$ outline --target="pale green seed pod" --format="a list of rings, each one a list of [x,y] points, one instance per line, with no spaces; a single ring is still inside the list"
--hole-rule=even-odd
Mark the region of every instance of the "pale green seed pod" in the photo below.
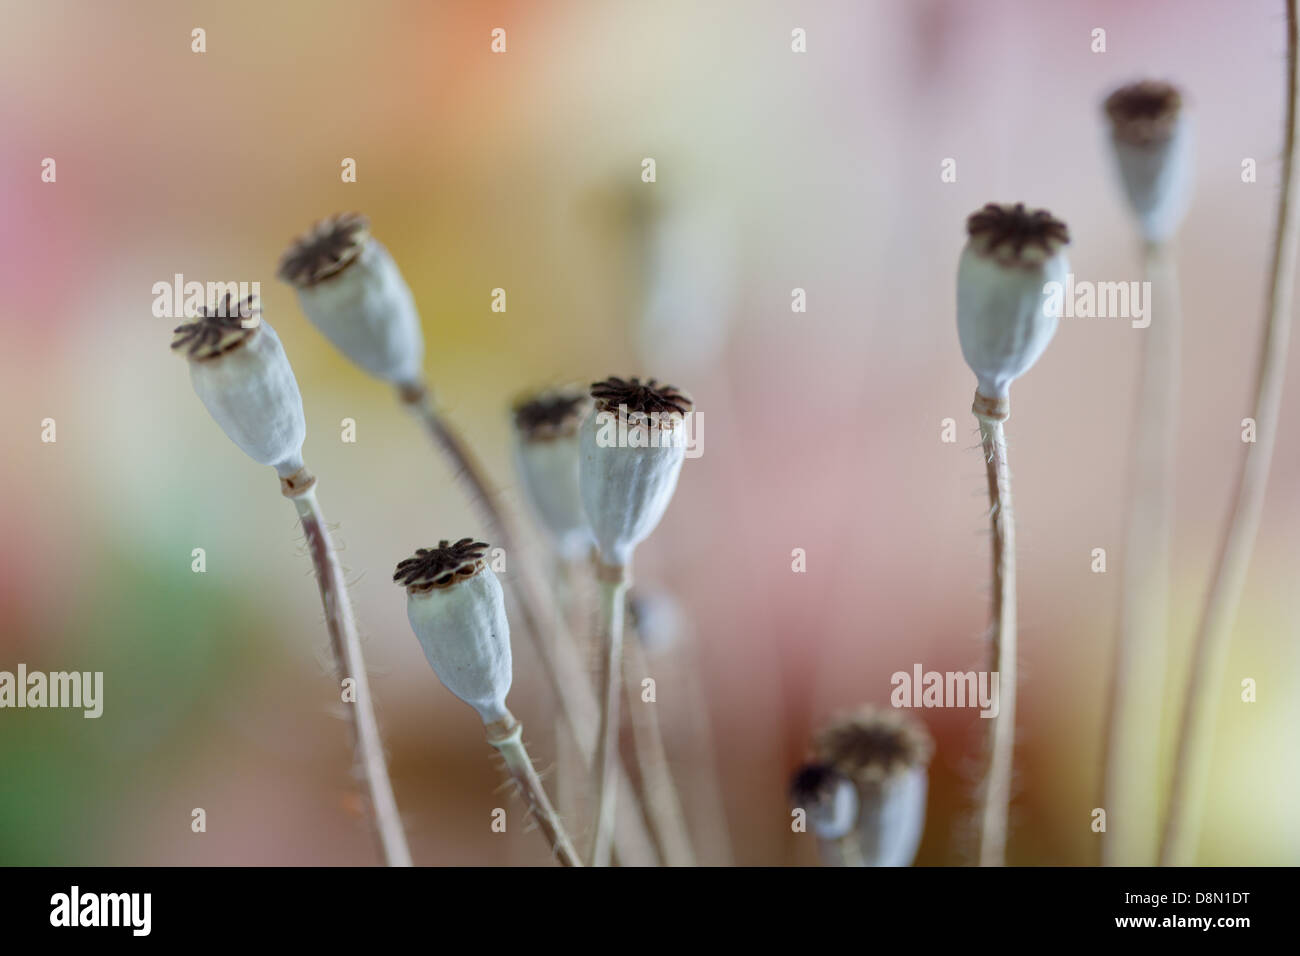
[[[1151,243],[1169,239],[1182,223],[1191,199],[1193,174],[1194,131],[1192,121],[1178,89],[1168,83],[1143,81],[1119,88],[1106,99],[1105,110],[1111,125],[1111,140],[1121,182],[1144,239]]]
[[[649,536],[662,519],[675,490],[686,449],[685,415],[691,411],[692,400],[672,386],[659,386],[653,378],[647,382],[611,378],[593,385],[591,394],[596,403],[580,430],[580,490],[587,521],[603,562],[614,567],[628,567],[635,547]]]
[[[414,556],[398,563],[393,579],[406,587],[408,620],[430,664],[446,688],[477,711],[485,724],[509,719],[506,700],[512,681],[512,661],[509,630],[501,585],[483,557],[489,545],[466,538],[452,544],[443,539],[435,549],[418,549]]]
[[[388,251],[370,235],[368,219],[356,213],[338,214],[315,225],[308,233],[296,240],[280,259],[278,277],[295,287],[301,307],[309,320],[339,351],[371,375],[398,386],[419,384],[425,355],[421,324],[412,293]]]
[[[555,554],[566,561],[574,561],[585,556],[591,547],[591,539],[579,491],[579,428],[591,404],[584,393],[568,389],[558,389],[541,393],[517,404],[514,410],[514,457],[525,495]]]
[[[273,328],[262,319],[258,300],[251,296],[236,305],[228,295],[223,304],[202,310],[198,318],[175,329],[172,348],[186,354],[193,389],[225,434],[257,463],[274,467],[282,478],[288,478],[303,468],[302,451],[306,428],[300,392],[291,365]]]
[[[909,866],[913,862],[924,830],[928,782],[928,765],[934,748],[930,736],[918,722],[895,711],[866,708],[851,717],[835,721],[818,735],[814,747],[816,759],[852,780],[858,793],[859,809],[855,830],[861,866]]]
[[[1026,210],[1023,204],[1007,205],[989,204],[968,218],[968,240],[960,256],[956,289],[958,332],[963,355],[978,379],[978,393],[988,399],[1006,400],[1010,384],[1038,360],[1054,335],[1059,321],[1069,266],[1063,248],[1069,240],[1067,227],[1044,210]]]

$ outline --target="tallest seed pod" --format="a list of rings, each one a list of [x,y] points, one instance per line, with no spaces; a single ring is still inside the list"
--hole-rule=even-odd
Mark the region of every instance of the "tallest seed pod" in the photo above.
[[[976,406],[994,417],[1008,417],[1010,384],[1038,360],[1057,329],[1069,265],[1063,250],[1069,239],[1067,227],[1045,210],[1027,210],[1023,204],[989,204],[967,218],[968,240],[960,257],[957,279],[957,320],[961,349],[978,382]]]
[[[326,218],[293,242],[280,261],[277,275],[296,289],[301,308],[315,327],[350,360],[375,377],[397,386],[418,386],[425,353],[420,321],[412,293],[387,249],[369,234],[369,219],[357,213],[345,213]]]

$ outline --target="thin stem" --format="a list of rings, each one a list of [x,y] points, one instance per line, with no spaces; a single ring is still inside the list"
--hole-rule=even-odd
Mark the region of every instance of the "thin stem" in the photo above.
[[[1165,244],[1149,243],[1145,247],[1145,272],[1152,291],[1150,327],[1144,333],[1142,364],[1132,448],[1133,471],[1122,569],[1119,632],[1113,664],[1106,729],[1107,748],[1102,775],[1102,805],[1107,813],[1107,828],[1102,838],[1102,864],[1153,866],[1157,855],[1158,819],[1156,768],[1159,762],[1160,724],[1164,698],[1172,518],[1175,483],[1176,436],[1181,365],[1181,323],[1176,268],[1172,253]]]
[[[352,725],[356,755],[368,788],[375,826],[386,866],[411,866],[411,860],[383,753],[382,741],[374,709],[359,635],[341,567],[337,559],[313,486],[291,497],[301,521],[315,569],[336,668],[341,678],[353,678],[356,699],[348,709]]]
[[[733,861],[726,809],[720,782],[721,769],[717,757],[710,714],[699,676],[700,662],[694,635],[686,635],[683,639],[678,669],[687,713],[682,725],[691,729],[689,742],[691,749],[687,766],[691,768],[688,784],[694,784],[689,800],[697,821],[697,845],[701,845],[701,856],[712,866],[731,866]]]
[[[1002,420],[977,414],[986,464],[990,503],[993,587],[990,631],[991,671],[999,674],[998,713],[992,720],[990,753],[980,818],[979,863],[982,867],[1004,865],[1013,766],[1017,669],[1016,574],[1014,527],[1010,478]]]
[[[669,866],[694,866],[696,862],[681,800],[671,772],[657,714],[657,702],[643,702],[641,681],[649,676],[645,655],[636,637],[633,633],[624,645],[625,658],[624,677],[636,758],[642,789],[642,799],[665,863]]]
[[[545,640],[536,596],[526,562],[515,560],[516,574],[506,580],[506,594],[534,649],[545,680],[554,695],[567,730],[578,745],[585,766],[592,768],[597,745],[596,730],[599,708],[584,665],[569,636],[557,626],[553,643]],[[515,538],[489,486],[485,471],[452,426],[436,411],[424,386],[410,386],[399,389],[399,398],[408,409],[419,418],[437,447],[447,455],[458,475],[463,475],[470,484],[472,497],[497,543],[514,559],[520,555],[514,548]],[[638,815],[627,814],[620,816],[615,832],[618,854],[623,865],[645,865],[654,859],[655,853],[643,821]],[[625,769],[616,761],[615,772],[622,783],[630,786]]]
[[[596,830],[591,853],[590,866],[609,866],[616,811],[618,784],[616,773],[619,732],[619,705],[622,687],[622,654],[626,593],[629,581],[625,568],[602,566],[601,591],[602,628],[604,648],[602,677],[603,699],[594,765],[598,776]]]
[[[1277,430],[1290,332],[1297,248],[1300,243],[1300,224],[1291,198],[1297,171],[1297,137],[1300,127],[1297,103],[1300,98],[1300,68],[1297,63],[1297,0],[1287,0],[1287,50],[1286,126],[1281,188],[1271,262],[1265,333],[1257,370],[1254,416],[1257,440],[1247,447],[1236,484],[1233,509],[1219,549],[1216,570],[1200,624],[1184,703],[1168,811],[1161,849],[1161,865],[1184,865],[1190,862],[1197,845],[1214,728],[1231,631],[1259,525]]]
[[[574,867],[583,865],[564,827],[552,806],[522,742],[522,725],[509,715],[503,720],[487,726],[487,740],[503,756],[507,768],[518,786],[552,853],[563,866]]]
[[[554,787],[557,805],[572,819],[579,819],[579,810],[585,814],[583,799],[589,789],[586,769],[569,732],[564,710],[557,706],[554,712],[555,758]],[[556,557],[554,564],[554,588],[557,626],[553,630],[551,645],[554,652],[555,645],[565,638],[561,636],[566,629],[571,636],[579,633],[574,626],[577,610],[581,603],[575,590],[574,568],[569,561]]]

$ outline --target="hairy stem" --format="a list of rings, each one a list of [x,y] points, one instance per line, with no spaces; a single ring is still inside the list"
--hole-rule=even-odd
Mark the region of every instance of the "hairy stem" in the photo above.
[[[991,671],[999,674],[998,711],[992,722],[988,769],[983,788],[983,805],[980,813],[978,861],[980,866],[1000,866],[1004,864],[1009,812],[1014,745],[1017,668],[1016,575],[1014,524],[1010,479],[1002,418],[986,417],[977,413],[986,465],[990,503],[992,554],[992,599],[990,633]]]
[[[619,735],[619,704],[623,682],[622,675],[623,628],[628,580],[626,569],[601,566],[601,610],[604,651],[602,676],[603,698],[594,765],[597,776],[597,804],[596,827],[590,861],[592,866],[605,866],[609,864],[615,822],[618,782],[616,773]]]
[[[1220,544],[1214,576],[1198,631],[1180,724],[1173,778],[1160,855],[1162,865],[1185,865],[1191,861],[1197,845],[1214,728],[1231,631],[1259,525],[1270,466],[1276,439],[1290,333],[1297,247],[1300,242],[1300,226],[1291,197],[1296,177],[1300,68],[1297,63],[1297,0],[1287,0],[1287,51],[1286,124],[1281,187],[1272,253],[1264,339],[1257,369],[1254,414],[1257,441],[1247,446],[1237,481],[1231,516]]]
[[[340,678],[353,678],[356,700],[348,707],[357,759],[368,789],[375,827],[386,866],[411,866],[411,860],[384,757],[381,737],[374,709],[359,635],[341,567],[337,559],[313,486],[308,486],[306,490],[291,497],[301,520],[315,570],[335,663]]]
[[[1170,556],[1180,375],[1181,323],[1175,263],[1171,252],[1165,244],[1148,243],[1145,248],[1145,270],[1152,292],[1150,328],[1144,333],[1143,355],[1132,447],[1132,478],[1122,570],[1119,630],[1111,677],[1101,804],[1107,811],[1107,828],[1102,837],[1102,864],[1154,866],[1158,839],[1157,775],[1167,642]]]
[[[487,726],[487,740],[503,756],[507,768],[517,785],[554,856],[564,866],[574,867],[582,865],[574,846],[551,804],[522,741],[522,725],[510,715],[504,719]]]
[[[424,386],[400,387],[399,398],[408,409],[419,418],[436,445],[449,458],[456,473],[468,480],[473,500],[496,541],[515,561],[516,574],[505,581],[507,598],[516,611],[538,659],[544,679],[554,695],[567,731],[578,745],[584,764],[591,769],[597,747],[596,724],[599,706],[592,691],[586,669],[568,635],[556,628],[556,639],[549,643],[540,624],[542,617],[526,564],[514,548],[515,539],[490,487],[485,471],[455,430],[435,408]],[[615,836],[620,860],[626,865],[645,865],[653,861],[655,855],[642,818],[628,813],[620,817]],[[615,771],[620,781],[627,783],[626,772],[616,760]]]
[[[624,677],[637,764],[642,788],[642,799],[665,864],[669,866],[694,866],[696,862],[681,800],[671,772],[657,714],[658,702],[646,702],[641,699],[641,681],[649,676],[646,659],[635,634],[624,645],[625,657]]]

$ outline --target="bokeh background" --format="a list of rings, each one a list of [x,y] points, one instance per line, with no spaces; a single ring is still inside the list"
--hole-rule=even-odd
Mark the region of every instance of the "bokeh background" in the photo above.
[[[953,315],[953,277],[966,214],[988,200],[1027,200],[1069,222],[1075,274],[1101,281],[1139,279],[1137,245],[1106,155],[1099,101],[1116,84],[1151,75],[1183,84],[1198,120],[1196,197],[1179,242],[1186,320],[1170,690],[1162,735],[1171,741],[1191,636],[1238,460],[1258,340],[1281,135],[1284,22],[1281,2],[939,2],[500,3],[4,2],[0,47],[0,412],[4,474],[0,513],[0,669],[105,671],[105,711],[98,721],[70,711],[0,711],[0,864],[375,864],[302,537],[272,473],[249,462],[206,415],[168,343],[173,322],[151,316],[152,284],[172,278],[261,281],[266,317],[279,332],[301,382],[321,500],[345,547],[397,792],[419,864],[545,863],[541,841],[518,826],[491,833],[490,810],[508,804],[475,714],[440,688],[410,633],[391,567],[419,545],[485,531],[451,474],[385,389],[348,364],[308,325],[273,269],[287,241],[324,214],[359,209],[402,266],[423,312],[430,381],[514,508],[522,508],[509,457],[509,401],[528,387],[621,374],[657,374],[693,392],[706,423],[704,456],[688,462],[668,518],[638,553],[637,582],[674,596],[690,632],[654,666],[698,680],[713,730],[714,767],[696,766],[698,730],[662,685],[660,710],[680,780],[720,779],[728,839],[708,814],[693,815],[706,862],[815,863],[810,838],[791,834],[785,786],[817,725],[863,702],[887,703],[894,670],[980,668],[988,596],[984,475]],[[1066,319],[1043,361],[1017,385],[1010,431],[1020,526],[1023,684],[1010,862],[1092,864],[1104,690],[1115,633],[1129,430],[1141,334],[1119,319]],[[1201,862],[1254,864],[1299,861],[1300,643],[1300,373],[1292,376],[1267,506],[1223,686]],[[918,711],[937,742],[922,864],[970,863],[972,796],[984,727],[973,711]],[[515,706],[540,764],[556,759],[549,701],[527,644],[517,639]],[[1259,681],[1258,703],[1238,703],[1244,676]],[[1112,555],[1109,574],[1089,570],[1094,547]],[[207,810],[207,834],[190,832],[191,808]],[[507,53],[490,53],[492,28],[507,29]],[[342,418],[357,420],[356,444],[339,441]],[[642,158],[656,158],[657,183],[641,183]],[[941,442],[942,419],[958,421],[959,442]],[[791,549],[806,549],[807,573],[791,573]],[[57,160],[57,183],[40,181],[42,158]],[[207,573],[191,573],[193,548],[207,549]],[[192,28],[206,29],[207,53],[191,53]],[[57,420],[57,443],[40,442],[43,418]],[[356,159],[358,182],[340,182],[343,158]],[[495,287],[507,289],[508,312],[489,310]],[[793,28],[807,30],[807,53],[791,53]],[[806,289],[807,313],[791,313],[793,288]],[[957,182],[941,182],[941,161],[956,159]],[[1246,157],[1258,161],[1258,182],[1241,182]],[[1106,53],[1089,49],[1097,27],[1107,30]]]

